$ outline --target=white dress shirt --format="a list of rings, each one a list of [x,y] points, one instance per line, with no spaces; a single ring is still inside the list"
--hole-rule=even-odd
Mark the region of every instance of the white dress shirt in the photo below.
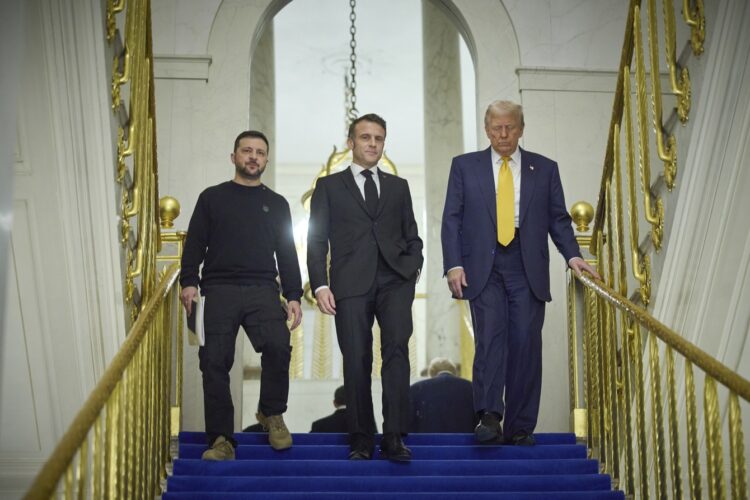
[[[365,170],[369,170],[355,163],[352,163],[350,167],[352,173],[356,184],[359,190],[362,195],[363,199],[365,198],[364,185],[366,180],[366,176],[361,174]],[[379,197],[380,195],[380,190],[379,181],[378,168],[379,167],[375,166],[370,169],[373,174],[372,178],[373,178]]]

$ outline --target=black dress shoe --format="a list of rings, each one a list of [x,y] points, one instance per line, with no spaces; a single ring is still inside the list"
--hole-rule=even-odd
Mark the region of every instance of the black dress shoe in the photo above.
[[[513,435],[507,443],[516,446],[535,446],[535,440],[533,435],[525,431],[521,431]]]
[[[374,444],[372,438],[364,435],[356,434],[350,435],[350,452],[348,456],[349,460],[371,460],[372,458]]]
[[[500,423],[500,416],[492,412],[487,412],[482,415],[480,422],[475,429],[475,437],[478,442],[488,444],[493,444],[498,442],[498,438],[503,435],[502,427]]]
[[[393,433],[387,433],[382,437],[380,448],[380,456],[396,462],[411,462],[411,450],[405,446],[399,434]]]

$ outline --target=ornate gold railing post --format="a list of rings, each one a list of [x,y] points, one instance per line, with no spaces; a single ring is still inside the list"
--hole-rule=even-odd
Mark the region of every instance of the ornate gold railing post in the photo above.
[[[568,306],[568,343],[570,415],[571,429],[579,440],[587,439],[590,435],[588,427],[587,396],[585,392],[588,361],[585,340],[587,333],[584,309],[584,302],[583,289],[569,273],[568,280],[567,302]],[[584,201],[579,201],[571,207],[570,214],[578,232],[576,236],[579,246],[584,251],[590,247],[592,237],[586,234],[590,229],[589,225],[593,219],[594,209],[590,204]],[[586,259],[591,263],[596,264],[596,259]]]
[[[169,428],[169,436],[176,438],[179,434],[181,427],[182,388],[183,378],[183,354],[184,332],[184,316],[177,297],[169,304],[170,309],[165,315],[163,321],[165,325],[176,324],[174,347],[168,346],[171,358],[175,360],[174,389],[174,397],[169,397],[170,405],[169,420],[166,424]],[[183,231],[174,231],[174,220],[179,217],[181,209],[178,199],[169,196],[165,196],[159,200],[160,236],[160,244],[162,251],[156,258],[157,262],[167,265],[181,262],[184,243],[187,233]],[[167,268],[162,268],[162,272]]]

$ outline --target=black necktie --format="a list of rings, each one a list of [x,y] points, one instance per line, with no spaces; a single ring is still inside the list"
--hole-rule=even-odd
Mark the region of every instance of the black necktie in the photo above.
[[[373,179],[373,172],[368,169],[361,172],[366,178],[364,185],[365,201],[368,210],[371,216],[375,216],[378,204],[378,195],[377,188]]]

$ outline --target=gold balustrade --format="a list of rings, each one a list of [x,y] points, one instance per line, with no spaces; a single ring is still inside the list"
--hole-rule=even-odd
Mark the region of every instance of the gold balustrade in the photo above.
[[[571,322],[569,336],[579,342],[574,348],[584,353],[583,359],[571,360],[571,372],[587,372],[583,386],[584,397],[575,396],[579,406],[588,416],[586,435],[581,433],[578,421],[574,430],[589,445],[593,457],[600,461],[602,470],[612,476],[614,485],[635,498],[700,498],[705,490],[709,498],[748,498],[746,450],[743,435],[741,401],[746,408],[750,400],[750,382],[742,377],[654,318],[644,309],[614,290],[608,283],[609,275],[602,281],[571,275],[569,282],[569,308],[573,314],[588,318],[582,325]],[[704,391],[702,405],[698,402],[696,384],[702,382]],[[721,418],[721,401],[727,401],[728,418]],[[725,474],[725,460],[731,477],[729,493]],[[694,368],[699,370],[703,378],[696,382]],[[701,443],[706,449],[701,457]],[[724,443],[730,444],[725,454]],[[684,459],[681,450],[688,451]]]
[[[632,498],[728,498],[748,498],[746,452],[742,426],[742,410],[750,401],[749,382],[652,317],[646,308],[652,303],[652,256],[662,248],[665,235],[665,199],[675,187],[678,175],[677,140],[667,124],[686,123],[691,107],[690,54],[678,63],[674,0],[661,0],[662,10],[657,10],[657,0],[645,0],[647,6],[641,10],[642,0],[630,1],[598,200],[591,235],[579,236],[579,243],[589,249],[602,280],[569,274],[568,291],[569,365],[572,428],[613,480],[613,486]],[[690,39],[682,42],[692,47],[692,57],[702,54],[706,31],[702,0],[683,0],[682,15],[691,30]],[[663,43],[669,84],[667,90],[674,95],[676,120],[664,120],[659,43]],[[652,183],[650,144],[654,145],[656,157],[663,163],[663,190],[659,182]],[[579,203],[570,211],[582,232],[590,217]],[[648,239],[640,240],[640,229],[648,229]],[[665,26],[662,42],[657,28],[660,22]],[[649,45],[644,50],[646,33]]]
[[[170,437],[179,433],[179,419],[176,423],[173,416],[181,403],[181,377],[182,327],[178,285],[179,265],[174,263],[168,267],[116,355],[36,478],[26,496],[30,499],[52,498],[58,495],[68,498],[153,498],[161,493],[159,482],[165,478],[165,465],[169,460]]]
[[[124,281],[124,300],[130,324],[135,321],[142,307],[152,294],[156,282],[157,256],[160,245],[160,231],[156,209],[158,205],[158,187],[152,39],[151,34],[151,11],[150,0],[108,0],[107,5],[107,40],[112,44],[117,36],[117,16],[125,16],[122,38],[122,50],[114,56],[111,86],[113,112],[118,113],[123,109],[128,121],[118,127],[116,178],[120,186],[120,239],[125,256]],[[122,99],[122,87],[127,85],[128,99],[127,105]]]

